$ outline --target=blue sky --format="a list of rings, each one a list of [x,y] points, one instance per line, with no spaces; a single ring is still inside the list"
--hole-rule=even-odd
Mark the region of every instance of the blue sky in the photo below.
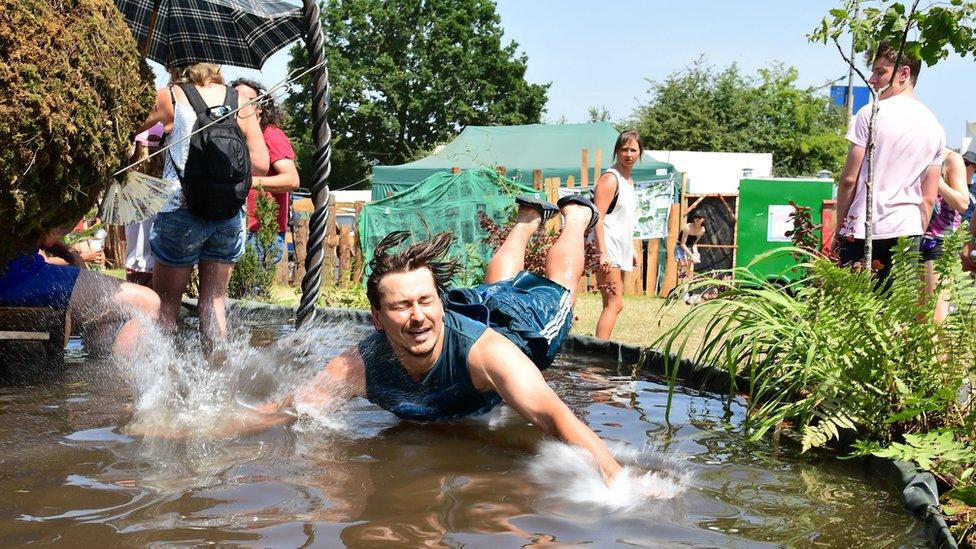
[[[747,75],[778,61],[798,68],[800,85],[818,86],[847,74],[846,65],[833,47],[808,42],[805,37],[839,0],[751,0],[744,2],[724,2],[716,0],[651,1],[619,0],[602,4],[580,0],[496,0],[507,42],[514,40],[528,57],[527,80],[536,83],[551,82],[544,121],[585,122],[589,107],[607,107],[614,122],[628,117],[639,103],[647,101],[648,80],[660,80],[703,55],[709,63],[721,68],[735,62]],[[947,131],[947,145],[958,148],[966,120],[976,120],[976,65],[972,57],[962,59],[954,55],[933,67],[922,67],[916,95],[932,109]],[[283,50],[271,58],[262,72],[226,67],[228,76],[254,76],[269,85],[285,78],[288,55]]]

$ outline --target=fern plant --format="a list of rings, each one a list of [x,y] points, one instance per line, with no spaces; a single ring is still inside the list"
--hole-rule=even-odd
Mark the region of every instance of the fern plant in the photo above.
[[[922,284],[917,254],[910,251],[907,241],[899,244],[893,259],[890,289],[877,284],[869,272],[844,268],[811,251],[797,248],[775,250],[771,253],[790,253],[803,258],[801,268],[807,277],[784,288],[753,275],[749,267],[768,258],[768,254],[758,257],[747,267],[734,270],[734,282],[720,277],[698,278],[688,288],[719,287],[720,296],[695,308],[652,345],[665,353],[672,388],[677,370],[676,357],[684,356],[691,327],[703,322],[705,336],[693,360],[725,369],[733,381],[737,375],[748,379],[748,387],[730,387],[730,391],[747,393],[749,437],[759,439],[771,429],[788,426],[800,434],[804,450],[825,445],[846,430],[856,431],[859,437],[886,446],[909,433],[972,422],[971,414],[956,403],[956,392],[971,369],[976,351],[976,318],[973,314],[974,291],[968,277],[961,270],[958,257],[962,244],[962,230],[945,241],[945,254],[935,265],[942,279],[936,291],[947,293],[958,311],[939,326],[931,322],[935,301],[920,299]],[[664,308],[676,306],[677,297],[666,299]]]

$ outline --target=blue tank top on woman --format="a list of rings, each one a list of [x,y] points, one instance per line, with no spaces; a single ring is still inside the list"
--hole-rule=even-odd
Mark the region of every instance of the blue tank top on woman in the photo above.
[[[474,387],[469,374],[467,358],[471,348],[488,327],[454,312],[445,310],[444,319],[444,340],[441,353],[434,365],[420,380],[413,380],[398,360],[384,332],[376,332],[359,343],[358,350],[364,361],[366,394],[368,400],[402,418],[423,421],[453,419],[486,413],[503,401],[495,391],[480,392]]]

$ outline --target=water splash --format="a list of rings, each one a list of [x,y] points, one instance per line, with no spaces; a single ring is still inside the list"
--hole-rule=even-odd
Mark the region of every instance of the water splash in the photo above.
[[[164,437],[214,438],[229,425],[263,404],[279,402],[301,385],[306,383],[363,331],[362,327],[345,323],[321,323],[300,331],[286,334],[265,347],[252,346],[248,326],[232,333],[215,351],[216,360],[207,360],[194,335],[178,338],[169,337],[152,324],[144,338],[145,344],[122,365],[133,392],[133,418],[129,426],[130,431]]]
[[[604,481],[602,475],[590,454],[580,447],[559,442],[545,441],[540,444],[537,454],[528,467],[533,479],[544,488],[549,497],[575,504],[599,507],[614,511],[637,511],[661,501],[676,498],[686,491],[691,481],[691,475],[677,459],[667,457],[648,449],[642,450],[618,449],[613,454],[624,466],[609,486]]]

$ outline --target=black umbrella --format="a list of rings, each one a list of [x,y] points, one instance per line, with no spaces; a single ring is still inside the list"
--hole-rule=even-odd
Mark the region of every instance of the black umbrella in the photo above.
[[[149,58],[167,67],[178,67],[203,62],[259,69],[271,55],[303,35],[302,8],[282,1],[236,0],[115,0],[116,5],[122,13],[143,53]]]

